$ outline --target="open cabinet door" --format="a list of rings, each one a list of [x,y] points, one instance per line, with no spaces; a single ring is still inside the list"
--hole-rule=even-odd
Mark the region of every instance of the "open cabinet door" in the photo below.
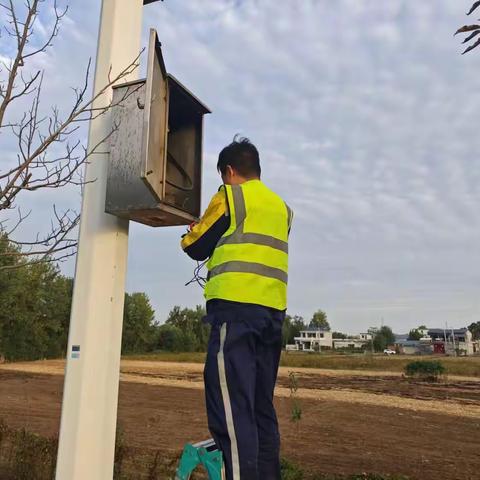
[[[144,138],[142,156],[143,160],[141,176],[158,201],[162,201],[164,196],[164,180],[166,164],[167,150],[169,103],[168,98],[169,94],[168,89],[167,74],[157,33],[155,29],[150,29],[147,72],[146,95],[145,99],[143,132]]]

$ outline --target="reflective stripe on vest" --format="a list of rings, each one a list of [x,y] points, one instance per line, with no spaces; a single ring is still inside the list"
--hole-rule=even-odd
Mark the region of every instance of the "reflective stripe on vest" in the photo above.
[[[288,262],[288,234],[293,216],[291,209],[275,194],[259,181],[253,181],[243,185],[225,186],[230,211],[231,223],[230,227],[218,243],[208,265],[209,271],[205,293],[206,299],[217,298],[252,303],[256,303],[279,309],[286,309],[286,287],[288,280],[287,266]],[[260,206],[254,202],[260,201]]]
[[[214,277],[214,276],[229,272],[244,273],[251,273],[279,280],[285,283],[288,283],[288,274],[282,270],[277,268],[267,266],[259,263],[238,261],[232,261],[223,263],[209,271],[209,279]]]

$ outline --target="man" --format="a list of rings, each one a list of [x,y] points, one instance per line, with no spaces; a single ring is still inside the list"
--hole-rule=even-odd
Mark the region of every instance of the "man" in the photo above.
[[[212,325],[204,374],[208,422],[211,433],[224,458],[227,480],[280,480],[279,446],[280,442],[277,419],[273,403],[273,396],[281,350],[282,328],[286,308],[288,257],[288,237],[292,219],[292,212],[285,202],[262,183],[259,155],[255,146],[246,138],[235,140],[221,151],[217,167],[224,184],[212,199],[203,217],[182,239],[182,248],[193,260],[209,259],[205,295],[207,302],[207,321]]]

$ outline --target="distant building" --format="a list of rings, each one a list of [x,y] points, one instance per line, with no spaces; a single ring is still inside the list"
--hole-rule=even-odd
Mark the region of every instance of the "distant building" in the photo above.
[[[364,349],[368,342],[372,340],[372,335],[369,333],[361,333],[357,335],[349,336],[344,339],[333,339],[333,349]]]
[[[325,348],[328,349],[332,349],[333,345],[332,332],[327,330],[311,328],[311,329],[302,330],[299,337],[294,337],[295,344],[286,346],[287,351],[295,351],[318,352]]]
[[[458,352],[467,355],[472,355],[478,352],[478,342],[474,342],[472,333],[466,328],[460,329],[428,329],[428,337],[430,338],[434,348],[435,353],[453,353]]]
[[[399,354],[412,355],[427,355],[433,353],[433,347],[430,341],[430,339],[426,340],[416,340],[400,339],[397,337],[394,345],[395,349]]]
[[[442,354],[453,355],[457,353],[465,355],[472,355],[480,352],[480,343],[472,340],[472,334],[467,328],[457,329],[447,329],[435,328],[421,331],[422,337],[420,340],[408,340],[408,335],[396,335],[395,346],[396,350],[401,354],[419,355],[426,354]]]

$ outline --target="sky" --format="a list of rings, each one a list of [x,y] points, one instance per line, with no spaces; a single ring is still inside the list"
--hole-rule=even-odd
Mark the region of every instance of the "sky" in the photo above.
[[[384,323],[400,334],[418,325],[462,327],[480,319],[480,221],[478,212],[480,175],[478,121],[480,52],[461,57],[460,39],[452,37],[455,30],[469,20],[464,15],[471,0],[437,0],[431,3],[414,0],[308,0],[279,2],[274,0],[206,0],[199,2],[168,0],[145,7],[143,45],[149,28],[157,28],[167,68],[213,110],[205,120],[203,207],[221,184],[215,168],[218,152],[238,133],[249,137],[260,150],[264,182],[282,196],[296,212],[290,245],[289,312],[309,319],[316,309],[325,310],[333,329],[353,333]],[[155,309],[157,320],[163,321],[173,305],[192,306],[203,302],[200,287],[183,285],[191,279],[194,265],[179,249],[179,239],[185,228],[154,229],[133,223],[130,229],[127,291],[146,291]],[[73,1],[54,47],[35,61],[45,70],[43,105],[67,106],[71,97],[70,87],[79,86],[89,58],[95,55],[100,6],[100,0]],[[52,203],[80,208],[80,193],[75,190],[49,192],[24,200],[26,205],[35,205],[35,215],[29,225],[32,234],[48,220]],[[1,150],[6,157],[14,155],[14,144],[3,134]],[[65,274],[73,274],[74,260],[60,265]],[[47,10],[41,16],[41,27],[47,28],[51,18]],[[0,44],[0,55],[8,58],[8,53]]]

